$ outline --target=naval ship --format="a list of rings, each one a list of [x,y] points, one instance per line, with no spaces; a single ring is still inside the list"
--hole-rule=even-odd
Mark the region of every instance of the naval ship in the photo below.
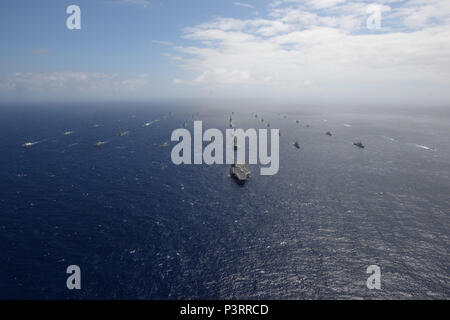
[[[236,163],[231,166],[230,173],[233,178],[240,184],[244,184],[250,177],[251,172],[246,164],[236,164]]]

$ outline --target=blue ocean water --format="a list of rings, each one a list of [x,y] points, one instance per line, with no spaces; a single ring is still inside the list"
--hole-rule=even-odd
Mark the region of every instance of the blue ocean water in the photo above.
[[[3,106],[0,122],[0,299],[369,299],[450,298],[449,257],[450,215],[450,118],[437,112],[417,113],[305,111],[301,108],[282,111],[249,110],[236,107],[233,116],[236,128],[264,128],[267,122],[280,130],[280,172],[274,176],[260,176],[258,165],[251,165],[252,178],[242,187],[231,179],[227,165],[173,165],[170,159],[172,131],[187,122],[187,128],[192,130],[192,120],[202,120],[204,128],[227,128],[231,110],[185,107],[178,105],[124,105],[114,107],[101,105]],[[66,268],[73,264],[81,267],[83,289],[70,291],[66,287]],[[368,290],[366,268],[375,264],[382,268],[382,290]],[[354,147],[353,142],[361,140],[367,146],[364,150]],[[40,142],[28,148],[20,146],[27,141]],[[92,145],[98,141],[107,142],[97,149]],[[298,151],[291,144],[297,140],[301,147]],[[72,135],[62,135],[67,130],[73,130]],[[121,131],[130,131],[120,138]],[[169,141],[170,147],[160,146]]]

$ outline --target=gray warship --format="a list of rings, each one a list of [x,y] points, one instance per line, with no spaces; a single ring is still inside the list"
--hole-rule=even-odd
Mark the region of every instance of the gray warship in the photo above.
[[[354,145],[362,149],[366,148],[365,147],[360,140],[359,142],[355,142]]]
[[[231,166],[230,173],[233,178],[240,184],[244,184],[250,177],[251,172],[246,164],[236,164],[236,163]]]

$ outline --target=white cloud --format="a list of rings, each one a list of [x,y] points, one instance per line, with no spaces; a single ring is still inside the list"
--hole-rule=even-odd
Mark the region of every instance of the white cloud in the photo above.
[[[345,0],[309,0],[308,2],[307,0],[307,5],[315,9],[320,9],[329,8],[345,2],[347,1]]]
[[[383,15],[383,28],[379,33],[365,29],[369,1],[317,1],[315,6],[308,2],[293,0],[274,1],[267,18],[241,19],[221,17],[209,22],[185,29],[184,38],[198,43],[194,45],[174,47],[182,57],[182,67],[193,76],[191,83],[203,89],[227,92],[225,86],[242,94],[257,92],[276,95],[284,93],[296,96],[305,95],[346,94],[350,91],[361,98],[367,92],[372,92],[372,97],[397,96],[412,93],[411,98],[417,95],[424,97],[431,94],[442,92],[442,87],[450,86],[450,0],[431,0],[439,10],[430,10],[426,1],[413,0],[404,6],[389,7],[397,0],[379,1]],[[441,94],[440,98],[450,100],[450,93]],[[414,25],[415,29],[407,29],[408,25]]]
[[[219,69],[206,70],[193,81],[197,83],[220,84],[243,84],[250,83],[251,80],[249,71],[241,70],[231,70],[224,68],[217,68]]]
[[[399,16],[402,18],[405,25],[411,28],[421,28],[439,23],[443,23],[450,24],[450,1],[436,0],[429,0],[425,1],[419,0],[411,0],[405,7],[398,9],[397,14]]]
[[[235,2],[234,5],[242,7],[254,9],[255,7],[253,5],[246,3],[239,2]]]

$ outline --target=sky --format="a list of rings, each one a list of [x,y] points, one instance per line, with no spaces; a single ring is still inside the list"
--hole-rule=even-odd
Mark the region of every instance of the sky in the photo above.
[[[450,102],[450,0],[444,0],[250,0],[246,1],[220,0],[33,0],[1,0],[0,6],[0,102],[19,101],[137,100],[198,98],[269,99],[280,102],[286,100],[307,103],[378,104],[447,106]],[[69,30],[65,24],[70,15],[65,12],[69,5],[78,5],[81,10],[81,30]]]

